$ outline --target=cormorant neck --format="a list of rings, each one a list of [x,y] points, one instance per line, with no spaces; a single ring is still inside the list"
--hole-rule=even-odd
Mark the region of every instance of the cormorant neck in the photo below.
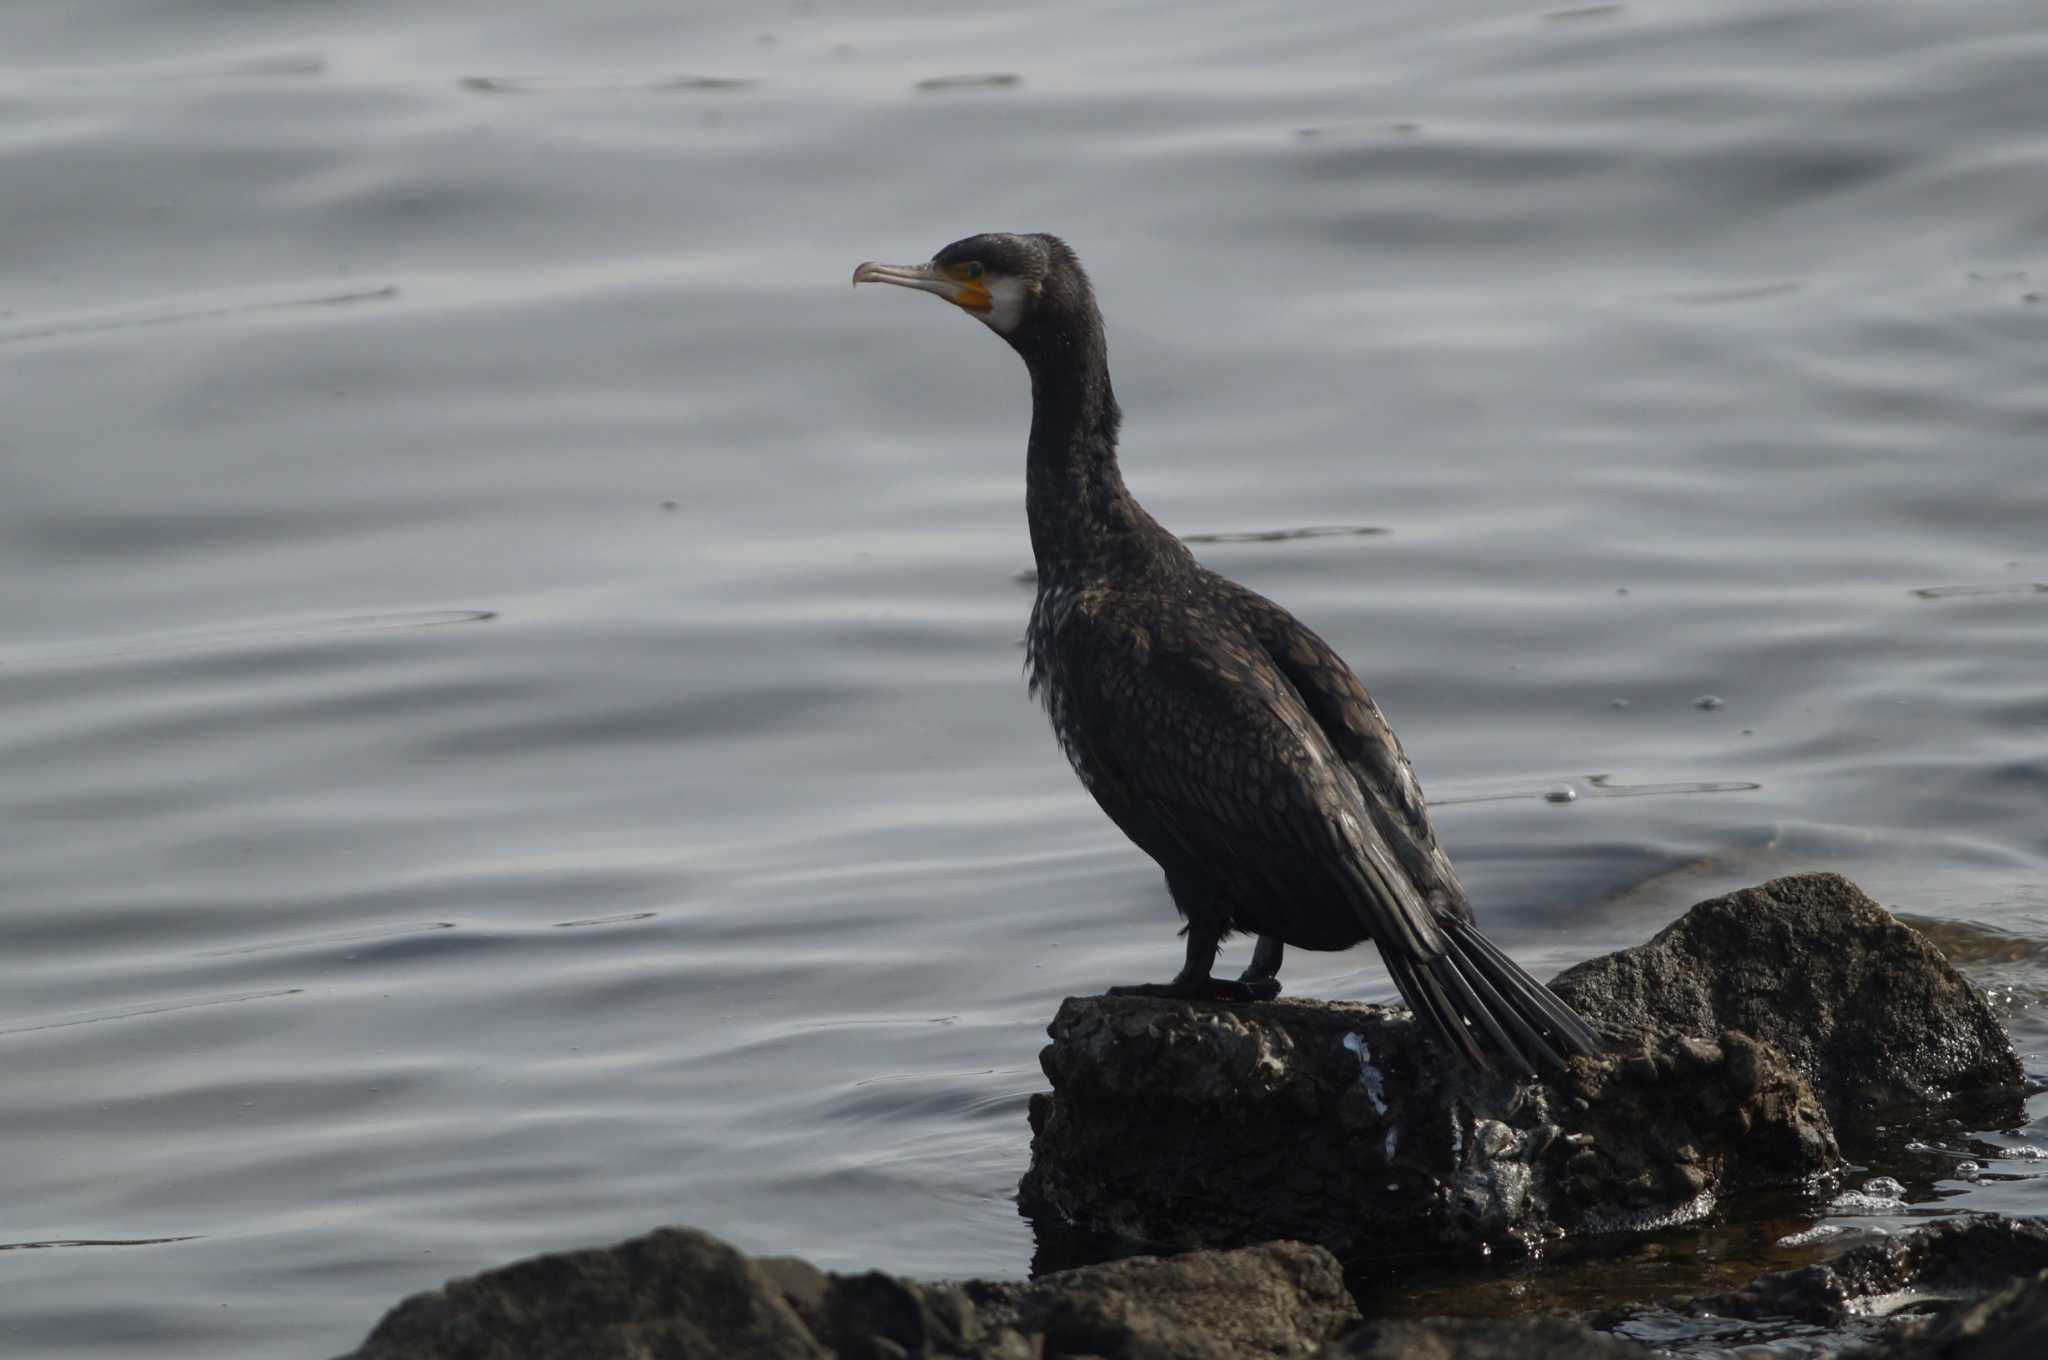
[[[1141,507],[1123,484],[1116,453],[1120,413],[1111,385],[1100,319],[1090,315],[1074,325],[1052,327],[1013,342],[1026,363],[1032,379],[1033,411],[1027,462],[1027,517],[1040,580],[1064,580],[1107,573],[1157,552],[1158,539],[1175,542]]]

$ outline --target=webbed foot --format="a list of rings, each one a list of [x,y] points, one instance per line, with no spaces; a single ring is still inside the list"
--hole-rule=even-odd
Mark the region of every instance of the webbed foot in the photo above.
[[[1238,979],[1236,984],[1246,989],[1250,999],[1268,1001],[1276,998],[1283,991],[1278,977],[1266,976],[1257,976],[1248,972]]]

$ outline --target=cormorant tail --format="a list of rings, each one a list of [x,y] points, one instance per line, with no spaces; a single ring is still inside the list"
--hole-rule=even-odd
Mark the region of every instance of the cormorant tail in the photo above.
[[[1494,985],[1511,998],[1520,1015],[1539,1028],[1548,1031],[1575,1055],[1591,1057],[1602,1051],[1602,1040],[1588,1023],[1546,986],[1537,981],[1469,923],[1459,923],[1450,929],[1451,940]]]
[[[1427,963],[1420,969],[1408,958],[1388,955],[1383,959],[1403,999],[1417,1019],[1454,1050],[1468,1066],[1484,1071],[1492,1071],[1492,1065],[1472,1033],[1459,1017],[1458,1009],[1445,992],[1434,963]]]
[[[1471,1067],[1492,1072],[1497,1062],[1523,1078],[1535,1077],[1539,1060],[1554,1070],[1565,1068],[1564,1052],[1590,1056],[1601,1049],[1595,1032],[1569,1007],[1466,922],[1445,926],[1446,954],[1423,963],[1388,960],[1389,970],[1409,1008]]]

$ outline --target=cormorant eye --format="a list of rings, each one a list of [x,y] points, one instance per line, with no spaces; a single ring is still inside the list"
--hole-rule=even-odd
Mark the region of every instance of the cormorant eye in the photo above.
[[[964,271],[966,277],[971,280],[978,280],[984,275],[984,266],[979,262],[970,262],[965,266]]]

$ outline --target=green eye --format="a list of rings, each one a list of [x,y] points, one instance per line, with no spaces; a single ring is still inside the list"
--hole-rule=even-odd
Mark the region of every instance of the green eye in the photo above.
[[[984,266],[978,262],[971,262],[965,266],[965,274],[968,279],[973,280],[980,279],[984,273]]]

